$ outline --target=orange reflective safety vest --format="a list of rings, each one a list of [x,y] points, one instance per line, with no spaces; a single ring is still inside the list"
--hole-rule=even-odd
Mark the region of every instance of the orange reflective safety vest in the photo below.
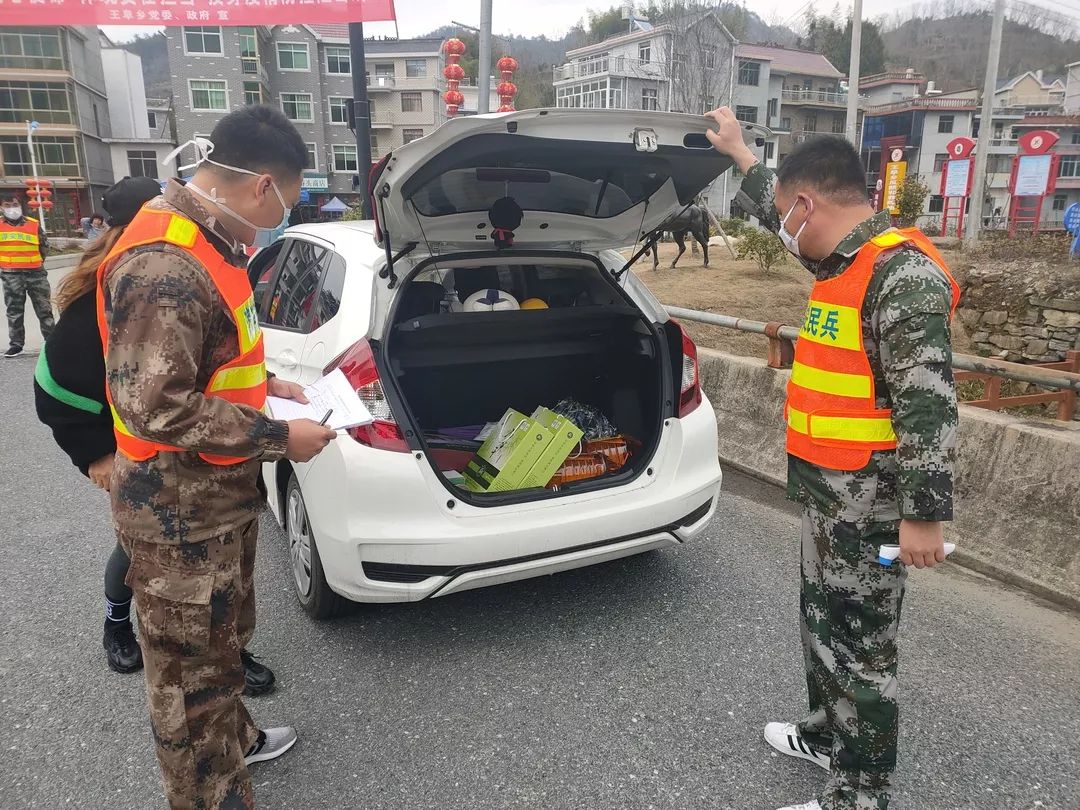
[[[34,270],[43,267],[44,260],[41,254],[40,245],[39,222],[35,219],[26,216],[22,225],[14,225],[4,218],[0,216],[0,267],[9,270]]]
[[[820,467],[851,472],[866,467],[874,450],[892,450],[898,446],[889,409],[877,409],[874,375],[864,347],[861,314],[864,300],[879,255],[909,242],[933,260],[947,276],[952,290],[951,311],[955,311],[960,290],[936,248],[919,229],[890,230],[865,243],[850,266],[838,276],[816,283],[811,292],[806,318],[797,341],[787,397],[787,452]]]
[[[97,315],[103,350],[108,353],[109,333],[104,304],[104,282],[109,266],[118,255],[133,248],[154,243],[169,243],[184,249],[200,262],[215,285],[236,327],[239,355],[215,370],[204,391],[205,396],[220,397],[230,402],[261,410],[265,407],[267,382],[264,360],[264,346],[250,284],[245,270],[230,264],[206,238],[195,223],[181,216],[144,207],[137,214],[98,269]],[[112,403],[110,392],[106,386],[118,450],[131,460],[144,461],[161,452],[182,452],[183,449],[139,438],[126,427]],[[199,453],[201,458],[210,463],[224,465],[239,463],[247,459]]]

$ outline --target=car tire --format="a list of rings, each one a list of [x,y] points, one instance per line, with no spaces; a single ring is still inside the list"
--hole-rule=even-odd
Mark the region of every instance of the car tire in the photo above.
[[[327,619],[339,616],[347,611],[351,603],[331,589],[327,583],[316,541],[307,518],[306,506],[296,475],[291,473],[285,495],[285,527],[289,548],[290,565],[294,590],[301,606],[312,618]]]

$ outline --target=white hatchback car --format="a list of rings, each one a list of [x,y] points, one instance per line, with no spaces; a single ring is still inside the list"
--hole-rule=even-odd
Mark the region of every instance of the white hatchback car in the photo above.
[[[371,172],[377,221],[298,225],[252,259],[250,271],[264,331],[268,369],[283,378],[308,383],[340,367],[378,420],[372,426],[345,431],[310,463],[264,465],[269,504],[288,535],[296,593],[303,607],[316,618],[334,615],[349,601],[402,603],[569,569],[687,542],[703,528],[714,511],[721,482],[714,411],[699,387],[696,347],[613,249],[644,239],[731,165],[707,144],[701,117],[635,111],[535,110],[451,120],[431,135],[395,151]],[[596,407],[623,434],[636,439],[634,455],[620,471],[558,488],[479,494],[454,486],[447,473],[461,470],[478,445],[468,427],[498,420],[509,406],[527,413],[566,398]],[[460,302],[479,290],[497,290],[516,299],[542,298],[547,309],[465,312]],[[513,231],[513,246],[495,249],[491,219]]]

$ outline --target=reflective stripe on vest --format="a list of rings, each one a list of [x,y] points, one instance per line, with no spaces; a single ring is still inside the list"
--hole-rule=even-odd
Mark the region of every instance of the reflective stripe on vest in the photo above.
[[[37,269],[43,266],[44,261],[40,251],[39,223],[36,219],[27,217],[22,225],[13,225],[0,217],[0,267],[11,269]]]
[[[266,383],[263,340],[246,271],[231,264],[212,246],[195,223],[179,215],[143,207],[99,267],[97,291],[99,329],[104,350],[108,351],[108,326],[106,321],[104,283],[108,269],[117,256],[136,247],[157,243],[169,243],[186,250],[201,264],[214,284],[235,325],[238,347],[238,355],[215,370],[202,393],[261,410],[265,407]],[[146,460],[161,452],[182,452],[183,448],[174,447],[138,437],[125,424],[114,406],[107,386],[106,391],[112,416],[118,450],[132,460]],[[200,453],[201,459],[214,464],[235,464],[247,459]]]
[[[866,467],[873,451],[895,449],[897,443],[889,409],[878,409],[872,369],[864,348],[861,318],[864,299],[880,253],[911,243],[935,262],[949,280],[952,294],[951,308],[955,310],[960,293],[939,252],[918,229],[890,230],[867,242],[843,274],[814,284],[796,348],[788,390],[786,411],[788,452],[822,468],[851,471]]]

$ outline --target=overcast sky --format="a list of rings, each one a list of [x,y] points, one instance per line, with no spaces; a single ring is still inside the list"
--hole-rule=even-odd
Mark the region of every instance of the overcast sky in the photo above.
[[[523,0],[493,0],[493,29],[496,34],[517,34],[525,36],[545,35],[557,38],[586,16],[588,9],[605,10],[617,4],[614,0],[596,2],[589,0],[535,0],[527,5],[534,13],[522,13]],[[479,25],[479,4],[476,0],[451,5],[442,0],[396,0],[399,30],[402,37],[415,37],[426,33],[454,19],[468,25]],[[765,0],[747,5],[769,23],[787,22],[792,25],[803,18],[808,4],[803,0]],[[864,18],[871,18],[915,5],[911,0],[864,0]],[[136,26],[103,26],[110,39],[121,42],[132,38],[138,33],[145,33],[160,29]],[[372,35],[394,34],[393,24],[368,24],[364,29]],[[821,15],[830,15],[836,3],[832,0],[816,0],[812,4]],[[850,0],[844,0],[838,5],[846,12],[851,6]]]

